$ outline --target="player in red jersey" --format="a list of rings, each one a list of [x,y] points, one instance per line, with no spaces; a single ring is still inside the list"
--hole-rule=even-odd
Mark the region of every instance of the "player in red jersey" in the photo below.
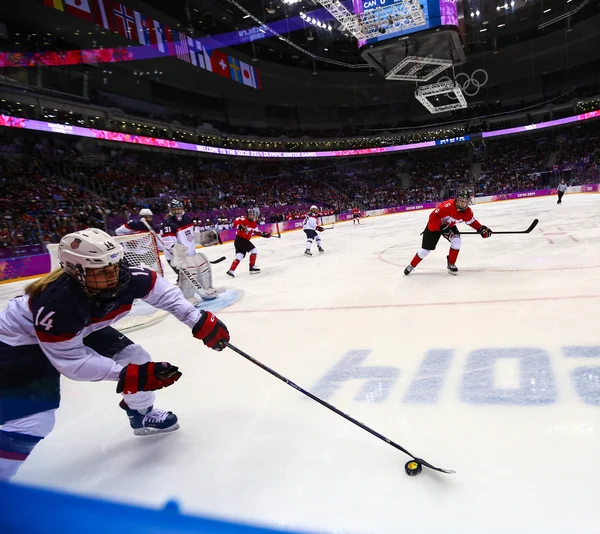
[[[360,219],[361,213],[359,209],[357,208],[352,208],[353,224],[354,225],[358,223],[360,226]]]
[[[241,216],[235,219],[232,226],[237,229],[236,237],[234,243],[236,254],[235,258],[227,272],[228,276],[235,277],[234,272],[241,261],[247,253],[250,253],[249,264],[249,270],[250,274],[255,274],[260,273],[260,269],[255,266],[256,259],[258,251],[250,240],[252,236],[259,235],[266,238],[270,238],[272,233],[258,230],[258,216],[257,209],[249,208],[246,216]]]
[[[447,259],[447,269],[450,274],[456,275],[458,270],[455,264],[461,245],[460,233],[456,227],[457,222],[464,222],[477,231],[484,239],[492,236],[492,230],[478,222],[469,206],[470,195],[468,191],[461,191],[456,198],[445,201],[439,204],[430,215],[428,223],[423,233],[422,246],[416,254],[411,262],[404,270],[405,275],[410,274],[415,268],[430,252],[435,249],[441,236],[450,241],[450,250]]]

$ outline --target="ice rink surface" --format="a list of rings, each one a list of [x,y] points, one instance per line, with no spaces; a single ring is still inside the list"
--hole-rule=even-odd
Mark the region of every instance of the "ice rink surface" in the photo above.
[[[303,257],[304,233],[292,231],[277,239],[256,239],[262,274],[250,277],[246,258],[233,280],[224,275],[233,256],[232,243],[204,250],[211,259],[226,254],[227,261],[213,267],[215,285],[238,289],[242,299],[217,314],[227,325],[235,345],[433,464],[456,470],[456,475],[443,475],[426,470],[413,479],[403,472],[407,456],[328,411],[229,350],[216,354],[192,338],[189,329],[172,318],[129,335],[148,349],[155,359],[179,364],[184,376],[175,386],[158,393],[157,406],[176,412],[182,428],[173,434],[135,438],[119,405],[114,383],[75,383],[64,379],[56,430],[36,448],[15,481],[160,508],[168,499],[176,499],[184,512],[284,528],[337,533],[453,532],[479,534],[597,532],[597,491],[600,468],[600,223],[600,195],[567,195],[560,207],[552,197],[472,206],[477,219],[494,230],[521,230],[539,217],[539,226],[529,235],[464,236],[456,278],[445,271],[448,244],[444,239],[408,278],[402,271],[418,248],[429,210],[361,220],[361,227],[347,222],[321,234],[326,254]]]

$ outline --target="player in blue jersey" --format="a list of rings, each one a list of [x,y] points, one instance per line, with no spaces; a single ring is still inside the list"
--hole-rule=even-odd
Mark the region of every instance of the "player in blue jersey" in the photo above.
[[[145,233],[150,232],[142,220],[144,220],[157,232],[158,228],[152,225],[153,213],[149,208],[142,208],[139,213],[139,219],[133,219],[128,221],[116,229],[115,232],[116,236],[129,235],[140,233]]]
[[[110,236],[99,229],[89,229],[65,235],[59,244],[58,255],[61,267],[29,285],[22,296],[12,299],[0,315],[0,480],[11,479],[36,445],[51,432],[60,399],[60,375],[79,381],[111,380],[117,383],[116,391],[123,396],[119,406],[126,412],[135,435],[174,431],[179,427],[177,417],[172,412],[154,408],[154,391],[172,385],[181,375],[177,367],[166,362],[153,363],[147,351],[110,326],[130,312],[134,299],[142,299],[153,306],[169,312],[192,329],[192,334],[210,348],[221,351],[230,337],[226,326],[210,312],[196,309],[186,301],[180,290],[150,269],[128,266],[123,259],[123,248]]]

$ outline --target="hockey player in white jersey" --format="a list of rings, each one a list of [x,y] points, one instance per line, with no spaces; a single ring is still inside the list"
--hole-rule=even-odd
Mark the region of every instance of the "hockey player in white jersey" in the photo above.
[[[196,297],[196,289],[190,280],[180,272],[180,268],[185,268],[195,276],[202,289],[199,293],[203,300],[212,300],[216,298],[219,292],[213,288],[211,265],[204,254],[196,252],[196,244],[193,229],[194,225],[192,219],[184,213],[183,204],[178,200],[173,199],[170,203],[170,212],[164,220],[161,231],[161,238],[164,243],[164,253],[168,263],[178,275],[178,284],[187,300],[195,306],[201,301]]]
[[[153,306],[170,313],[190,328],[193,336],[210,348],[220,352],[230,338],[226,326],[210,312],[197,309],[188,303],[179,289],[150,269],[129,266],[123,259],[123,249],[113,238],[101,230],[91,228],[69,234],[61,239],[58,249],[60,268],[33,282],[25,290],[25,295],[12,299],[0,313],[0,480],[10,480],[38,443],[52,431],[60,401],[60,375],[76,381],[115,381],[117,393],[123,394],[120,406],[126,413],[135,435],[143,435],[174,431],[179,428],[177,415],[154,407],[155,391],[172,385],[182,376],[177,367],[167,362],[153,362],[145,349],[118,332],[111,325],[128,314],[135,299],[141,299]]]
[[[323,254],[324,250],[321,245],[321,239],[317,232],[321,232],[325,229],[318,224],[318,215],[319,211],[318,206],[312,205],[308,213],[303,222],[303,230],[307,238],[306,248],[304,254],[308,256],[312,256],[311,248],[313,241],[316,241],[319,252]]]

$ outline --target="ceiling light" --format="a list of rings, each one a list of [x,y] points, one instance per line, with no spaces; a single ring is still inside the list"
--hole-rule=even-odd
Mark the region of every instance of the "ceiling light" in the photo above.
[[[487,31],[487,28],[482,28],[484,29],[480,29],[480,32],[484,32]]]
[[[476,15],[479,16],[480,16],[480,11],[478,10],[476,10]]]
[[[250,17],[249,13],[248,15],[243,16],[243,19],[246,19]]]
[[[499,28],[506,26],[505,25],[505,23],[501,23],[503,24],[499,24],[498,27]]]
[[[497,6],[496,10],[499,11],[501,10],[501,7],[499,6]]]
[[[328,48],[324,48],[324,51],[328,51]]]
[[[475,13],[474,12],[470,12],[472,13],[470,14],[472,18],[475,17]]]
[[[512,8],[513,6],[514,8],[515,3],[514,0],[512,0],[510,4]]]
[[[551,11],[551,8],[549,8],[545,10],[544,9],[543,13],[546,13]]]

